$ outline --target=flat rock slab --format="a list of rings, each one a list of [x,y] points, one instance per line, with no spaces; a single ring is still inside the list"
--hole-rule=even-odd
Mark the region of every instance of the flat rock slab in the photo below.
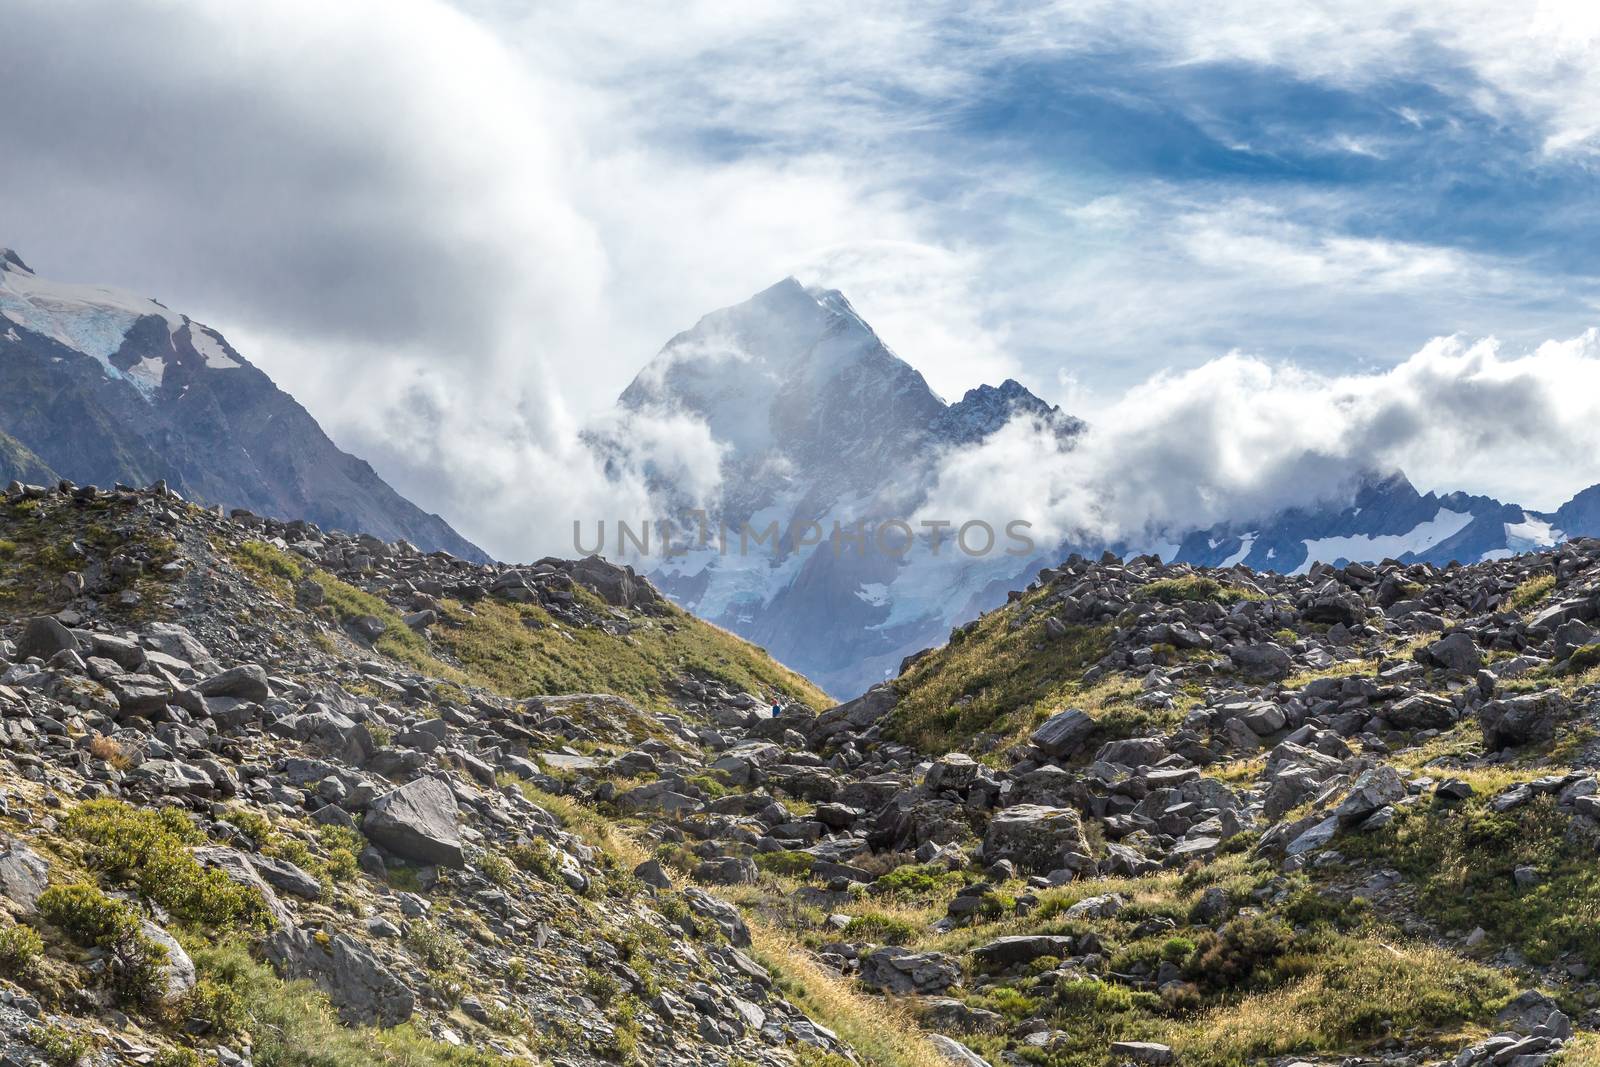
[[[378,798],[371,805],[361,828],[368,839],[399,857],[419,863],[461,867],[464,863],[456,802],[448,785],[435,778],[420,778]]]

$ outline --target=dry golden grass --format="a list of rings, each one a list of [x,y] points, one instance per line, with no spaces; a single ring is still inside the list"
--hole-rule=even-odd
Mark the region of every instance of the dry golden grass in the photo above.
[[[1600,1034],[1591,1032],[1577,1034],[1566,1046],[1556,1064],[1560,1067],[1600,1067]]]
[[[1313,971],[1294,983],[1219,1008],[1190,1023],[1174,1024],[1166,1036],[1184,1062],[1247,1063],[1282,1054],[1347,1048],[1350,1042],[1377,1035],[1388,1022],[1398,1031],[1418,1027],[1450,1034],[1459,1032],[1459,1020],[1482,1015],[1502,1002],[1513,987],[1506,977],[1439,948],[1418,944],[1397,945],[1377,940],[1347,941],[1315,961]]]
[[[768,969],[784,992],[811,1017],[831,1029],[852,1047],[870,1067],[925,1067],[942,1062],[941,1056],[927,1040],[911,1012],[891,999],[870,997],[858,991],[854,984],[816,965],[803,945],[790,935],[758,920],[749,923],[755,957]]]
[[[127,770],[132,764],[132,759],[118,741],[106,735],[96,734],[90,740],[88,748],[91,755],[106,762],[118,770]]]

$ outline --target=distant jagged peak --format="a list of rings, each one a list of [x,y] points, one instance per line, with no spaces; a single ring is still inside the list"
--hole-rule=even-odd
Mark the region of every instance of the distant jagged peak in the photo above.
[[[1016,379],[1007,378],[998,386],[984,384],[968,390],[957,403],[950,405],[941,420],[941,436],[950,441],[962,444],[974,443],[988,437],[1017,416],[1024,415],[1052,427],[1060,438],[1069,438],[1082,431],[1086,424],[1039,397]]]
[[[0,247],[0,273],[9,272],[17,272],[29,274],[33,273],[32,269],[25,263],[14,249],[7,247]]]

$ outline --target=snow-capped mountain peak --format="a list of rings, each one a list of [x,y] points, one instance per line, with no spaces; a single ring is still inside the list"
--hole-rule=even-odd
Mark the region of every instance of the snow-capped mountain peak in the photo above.
[[[814,521],[823,531],[912,515],[940,459],[950,448],[978,443],[1018,414],[1029,415],[1070,438],[1082,425],[1013,381],[975,388],[954,405],[944,402],[915,368],[898,356],[838,290],[807,287],[791,276],[735,305],[712,312],[670,340],[618,399],[623,411],[662,410],[700,418],[723,450],[722,491],[712,510],[729,525],[777,523],[782,532]],[[832,553],[802,553],[789,538],[780,542],[776,557],[734,557],[711,551],[663,562],[653,576],[663,588],[700,614],[765,644],[774,653],[842,694],[861,687],[902,654],[902,645],[948,625],[942,605],[959,614],[968,611],[975,578],[970,568],[908,569],[891,557],[841,558]],[[1021,561],[1003,557],[995,580],[1014,580]],[[595,438],[610,457],[626,449],[626,441]]]
[[[231,346],[221,333],[150,299],[115,288],[60,282],[37,275],[14,250],[0,251],[0,431],[0,437],[17,442],[38,460],[23,467],[7,463],[7,451],[0,451],[0,485],[11,478],[40,476],[40,471],[81,482],[146,484],[160,478],[183,495],[289,518],[307,518],[330,527],[365,531],[479,559],[482,553],[439,519],[399,496],[365,462],[338,450],[304,409]]]

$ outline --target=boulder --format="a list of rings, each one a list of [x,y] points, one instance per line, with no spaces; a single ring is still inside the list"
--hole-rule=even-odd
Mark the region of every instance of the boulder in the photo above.
[[[342,933],[329,934],[305,929],[285,929],[269,937],[264,944],[265,955],[284,978],[310,980],[328,995],[346,1025],[398,1025],[411,1017],[416,1002],[410,988],[361,943]]]
[[[228,697],[249,701],[263,701],[271,695],[265,670],[257,664],[243,664],[206,678],[195,687],[206,697]]]
[[[989,1063],[974,1053],[964,1045],[942,1034],[931,1033],[926,1036],[928,1042],[943,1062],[951,1067],[990,1067]]]
[[[1077,812],[1071,809],[1025,804],[998,810],[991,819],[980,850],[982,863],[989,864],[1009,859],[1027,873],[1047,874],[1064,868],[1078,870],[1089,861],[1090,850]]]
[[[1496,752],[1504,749],[1553,739],[1556,725],[1567,709],[1566,700],[1557,688],[1486,702],[1477,712],[1486,752]]]
[[[1164,1067],[1177,1062],[1174,1051],[1170,1046],[1153,1042],[1137,1041],[1117,1041],[1112,1043],[1110,1052],[1113,1060],[1128,1061],[1153,1067]]]
[[[1056,759],[1069,758],[1077,753],[1085,744],[1097,727],[1095,720],[1079,709],[1068,709],[1052,715],[1031,734],[1031,742],[1048,757]]]
[[[421,778],[381,796],[372,802],[361,828],[368,839],[397,856],[419,863],[461,867],[464,862],[455,798],[447,784],[437,778]]]
[[[1431,694],[1420,693],[1404,697],[1382,710],[1381,717],[1396,729],[1405,730],[1432,729],[1446,729],[1455,722],[1456,710],[1451,702]]]
[[[936,993],[944,991],[961,980],[961,968],[951,956],[936,952],[916,953],[904,948],[888,946],[874,950],[860,960],[860,977],[862,982],[872,988],[896,995]]]
[[[1158,762],[1168,755],[1168,749],[1164,739],[1160,737],[1144,737],[1140,738],[1126,738],[1108,742],[1100,748],[1095,757],[1095,761],[1129,767],[1144,767]]]
[[[1341,825],[1348,826],[1360,823],[1380,809],[1397,802],[1408,794],[1405,782],[1394,768],[1385,765],[1362,773],[1356,780],[1350,792],[1335,810],[1334,814]]]
[[[1467,675],[1474,674],[1483,666],[1484,658],[1472,636],[1462,631],[1449,635],[1418,650],[1416,654],[1417,661],[1458,674]]]
[[[53,616],[40,616],[28,620],[17,643],[16,659],[23,660],[34,657],[47,661],[59,652],[66,650],[79,651],[78,643],[69,629]]]
[[[175,623],[155,622],[147,625],[140,634],[140,642],[146,649],[156,651],[191,665],[197,670],[208,674],[217,672],[218,667],[208,650],[184,627]]]
[[[23,916],[32,915],[36,910],[38,898],[48,886],[49,864],[44,858],[20,842],[0,839],[0,895],[12,902],[16,911]]]
[[[1072,941],[1071,937],[1056,935],[1018,935],[998,938],[974,949],[971,956],[980,964],[991,969],[1002,969],[1029,962],[1040,957],[1051,956],[1062,958],[1071,955]]]
[[[117,674],[105,678],[103,683],[117,701],[121,714],[147,717],[161,711],[173,696],[172,686],[156,676],[147,674]]]
[[[1280,646],[1270,643],[1257,644],[1237,644],[1228,648],[1228,656],[1239,672],[1249,677],[1267,680],[1281,680],[1290,673],[1293,663],[1290,654]]]
[[[609,604],[619,607],[635,607],[652,605],[658,602],[659,596],[649,582],[635,573],[631,567],[613,564],[598,556],[591,556],[572,562],[569,572],[572,580],[592,590]]]
[[[148,920],[140,920],[140,933],[147,939],[165,950],[165,957],[160,969],[160,984],[157,990],[157,995],[162,1003],[170,1005],[177,1003],[193,990],[197,980],[195,965],[179,942],[163,928]]]

